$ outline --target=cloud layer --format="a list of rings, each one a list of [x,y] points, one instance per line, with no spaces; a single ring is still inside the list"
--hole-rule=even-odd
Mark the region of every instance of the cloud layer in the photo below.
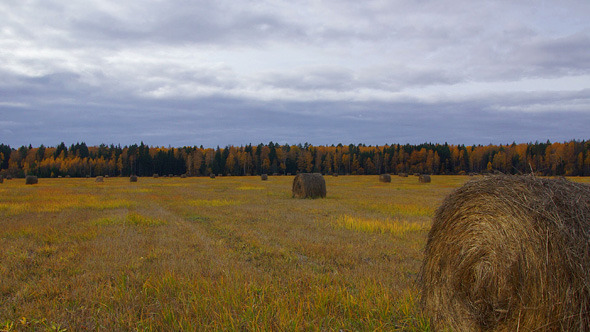
[[[331,144],[357,142],[372,144],[434,141],[470,144],[503,143],[517,141],[587,139],[586,129],[590,123],[590,11],[590,3],[568,0],[557,3],[530,1],[490,1],[483,3],[464,0],[430,1],[294,1],[290,2],[254,1],[239,4],[234,1],[54,1],[50,0],[8,1],[0,4],[4,16],[0,26],[0,141],[13,145],[85,141],[91,144],[108,143],[130,144],[141,140],[154,145],[217,145],[268,142]]]

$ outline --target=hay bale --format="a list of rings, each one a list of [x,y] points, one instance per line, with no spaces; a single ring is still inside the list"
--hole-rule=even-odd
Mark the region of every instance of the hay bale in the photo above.
[[[217,176],[214,175],[216,174],[210,173],[209,177],[213,179]]]
[[[389,174],[383,174],[379,175],[379,181],[381,182],[390,183],[391,181],[391,175]]]
[[[429,183],[431,182],[431,178],[430,175],[426,175],[424,174],[419,176],[419,182],[422,183]]]
[[[98,182],[104,182],[104,177],[102,176],[97,176],[95,181]]]
[[[318,173],[298,173],[294,178],[292,188],[292,196],[296,198],[322,198],[326,197],[326,186],[325,181],[322,175]]]
[[[399,175],[398,173],[399,177],[408,177],[408,174],[406,173],[399,173]]]
[[[425,250],[425,258],[420,272],[421,302],[424,311],[430,318],[434,330],[479,331],[590,331],[590,186],[561,179],[543,179],[530,176],[513,176],[501,175],[474,179],[448,196],[436,212]]]
[[[159,174],[155,173],[153,174],[153,178],[159,178]]]
[[[6,175],[6,180],[12,180],[13,178],[13,176],[9,174]]]
[[[333,178],[334,177],[338,177],[338,173],[332,173]]]
[[[261,180],[265,181],[268,180],[268,175],[266,174],[261,174]]]
[[[70,175],[66,175],[65,178],[71,178],[71,176]]]
[[[30,185],[37,184],[38,182],[38,177],[36,176],[31,175],[27,175],[25,179],[25,183],[26,185]]]
[[[169,174],[168,177],[173,178],[174,176],[174,174]]]
[[[0,176],[0,184],[4,182],[4,180],[3,176]]]
[[[131,175],[130,178],[130,182],[136,182],[138,181],[138,177],[135,175]]]

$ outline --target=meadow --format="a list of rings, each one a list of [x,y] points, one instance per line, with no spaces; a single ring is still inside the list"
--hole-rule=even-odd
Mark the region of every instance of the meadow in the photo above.
[[[6,180],[0,186],[0,331],[25,330],[239,330],[243,331],[292,330],[337,330],[352,331],[429,330],[428,322],[419,312],[416,279],[423,256],[423,249],[434,211],[448,193],[468,180],[468,176],[432,176],[432,183],[421,184],[416,177],[392,177],[392,183],[380,183],[377,176],[326,176],[327,199],[292,199],[291,193],[292,176],[271,176],[266,182],[257,177],[178,178],[140,178],[137,183],[130,183],[128,178],[106,178],[102,184],[90,179],[40,179],[38,185],[26,186],[23,179]]]

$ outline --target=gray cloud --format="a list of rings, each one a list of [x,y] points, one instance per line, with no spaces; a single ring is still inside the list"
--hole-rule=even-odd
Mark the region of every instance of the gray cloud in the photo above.
[[[533,0],[476,2],[464,0],[426,1],[350,1],[346,0],[285,2],[253,1],[243,5],[232,1],[115,1],[97,0],[64,2],[48,0],[24,1],[7,0],[0,4],[4,19],[0,23],[0,141],[16,145],[74,141],[132,143],[142,139],[156,145],[216,145],[273,141],[322,143],[361,142],[376,144],[391,142],[453,141],[471,143],[587,138],[585,129],[590,123],[590,24],[587,20],[590,4],[571,0],[555,3],[539,3]]]

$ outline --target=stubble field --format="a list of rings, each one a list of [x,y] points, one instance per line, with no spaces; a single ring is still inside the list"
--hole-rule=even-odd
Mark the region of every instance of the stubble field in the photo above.
[[[416,177],[392,177],[392,183],[380,183],[377,176],[326,176],[328,195],[325,199],[291,199],[292,176],[271,176],[267,182],[257,177],[179,178],[140,178],[137,183],[130,183],[128,178],[106,178],[102,184],[90,179],[40,179],[39,185],[25,186],[23,178],[5,181],[0,187],[0,330],[253,330],[428,330],[428,323],[418,310],[418,294],[415,283],[431,218],[445,195],[469,179],[465,176],[433,176],[432,183],[421,185]]]

